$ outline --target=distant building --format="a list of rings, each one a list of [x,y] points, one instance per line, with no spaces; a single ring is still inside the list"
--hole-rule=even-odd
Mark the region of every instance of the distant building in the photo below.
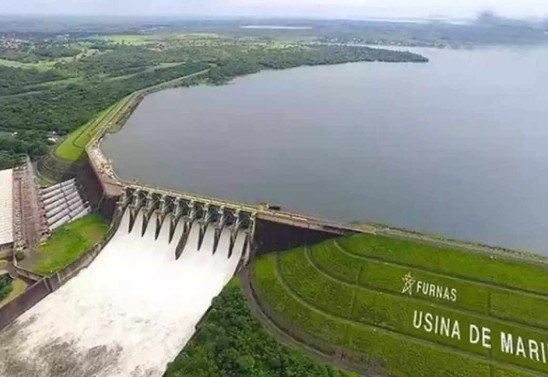
[[[48,141],[50,141],[52,143],[56,143],[60,140],[60,136],[54,131],[53,131],[49,133],[48,134]]]

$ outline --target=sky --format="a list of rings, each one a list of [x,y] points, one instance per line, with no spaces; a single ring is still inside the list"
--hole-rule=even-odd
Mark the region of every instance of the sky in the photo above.
[[[238,16],[335,18],[348,18],[352,19],[385,17],[390,18],[416,18],[436,16],[444,16],[456,18],[470,18],[485,10],[491,10],[502,16],[522,18],[539,17],[548,17],[548,0],[0,0],[0,14],[74,14],[97,15],[161,15],[194,17],[199,16],[215,17]]]

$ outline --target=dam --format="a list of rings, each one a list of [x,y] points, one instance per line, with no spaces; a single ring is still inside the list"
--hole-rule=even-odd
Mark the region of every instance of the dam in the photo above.
[[[94,261],[70,280],[63,280],[41,300],[33,301],[32,306],[0,332],[0,376],[133,376],[161,376],[167,365],[193,336],[196,326],[210,306],[212,300],[245,264],[259,254],[317,243],[330,238],[361,232],[392,235],[397,237],[423,239],[421,235],[381,226],[328,220],[298,213],[292,213],[268,204],[251,204],[263,199],[246,200],[214,191],[202,190],[194,185],[197,179],[181,168],[180,161],[168,159],[157,162],[169,176],[195,193],[181,191],[158,178],[150,180],[130,173],[125,177],[140,178],[155,185],[118,178],[110,160],[103,153],[101,144],[110,124],[105,123],[86,148],[87,159],[75,176],[83,191],[83,200],[111,221],[110,240],[102,245]],[[352,183],[357,171],[365,176],[383,167],[352,162],[317,165],[320,170],[312,174],[284,175],[292,179],[283,182],[283,174],[273,174],[274,184],[268,185],[271,190],[293,189],[297,178],[310,177],[321,178],[312,188],[300,191],[299,204],[316,200],[313,207],[326,208],[326,216],[337,218],[359,218],[334,215],[336,210],[344,208],[343,193],[361,196],[351,201],[352,209],[359,209],[360,198],[368,198],[372,192],[365,186],[353,192],[340,189],[322,192],[335,199],[330,206],[322,197],[321,189],[326,187],[324,173],[343,173],[339,179],[326,180],[330,182]],[[244,164],[223,153],[221,162],[216,168],[223,169],[226,175],[208,174],[217,180],[211,185],[219,190],[230,186],[242,194],[254,183],[266,184],[264,173],[276,173],[277,169],[249,169],[250,178],[231,177]],[[187,152],[199,160],[186,159],[184,163],[201,170],[203,154]],[[302,208],[277,196],[267,196],[266,201],[271,199],[290,208]],[[352,151],[367,156],[361,143],[338,151]],[[256,160],[265,153],[264,135],[260,134],[261,152],[253,155]],[[146,170],[148,162],[135,159],[139,170]],[[488,246],[474,244],[466,247],[481,251]],[[373,174],[367,182],[374,185],[380,175]],[[206,196],[202,192],[218,195],[222,199]],[[399,183],[399,188],[408,192],[408,186]],[[322,152],[321,157],[331,160],[330,155]],[[134,148],[147,158],[151,157],[138,148]],[[196,142],[195,147],[203,151],[204,146]],[[290,160],[286,165],[290,167],[294,157],[287,155]],[[225,166],[226,159],[236,166]],[[452,241],[434,240],[438,243],[448,243]],[[292,138],[306,141],[314,138]],[[256,172],[263,174],[254,180]],[[0,329],[4,325],[0,314]],[[273,130],[279,132],[277,122]],[[230,184],[229,178],[238,182]],[[429,130],[422,130],[430,137]]]
[[[107,239],[75,263],[79,266],[67,266],[68,274],[58,273],[41,279],[16,300],[0,310],[0,368],[0,376],[27,377],[73,376],[92,377],[114,376],[151,377],[160,376],[193,335],[197,325],[210,306],[212,299],[217,296],[228,282],[254,255],[320,241],[359,231],[356,226],[271,209],[263,205],[250,205],[182,192],[176,192],[118,179],[112,172],[99,147],[98,139],[87,148],[88,159],[77,177],[86,201],[112,221]]]
[[[146,208],[138,209],[138,201],[129,205],[120,216],[118,229],[92,265],[24,314],[0,334],[0,376],[90,376],[161,376],[167,364],[177,355],[194,333],[195,327],[210,306],[211,301],[232,277],[248,250],[249,223],[232,218],[221,228],[217,222],[205,227],[202,220],[189,221],[190,217],[182,218],[175,223],[176,213],[166,213],[160,227],[158,213],[147,214]]]

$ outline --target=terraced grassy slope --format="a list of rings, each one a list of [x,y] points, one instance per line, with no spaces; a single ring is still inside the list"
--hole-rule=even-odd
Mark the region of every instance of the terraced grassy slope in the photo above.
[[[409,241],[371,235],[358,235],[313,246],[260,257],[253,265],[252,283],[259,301],[265,312],[278,326],[293,336],[325,352],[368,367],[373,374],[392,376],[473,376],[478,377],[539,376],[548,374],[548,265],[528,264],[494,255],[476,254]]]

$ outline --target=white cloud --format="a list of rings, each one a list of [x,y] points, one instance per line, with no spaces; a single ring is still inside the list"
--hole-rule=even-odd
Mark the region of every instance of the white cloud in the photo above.
[[[548,0],[542,0],[348,0],[24,0],[20,1],[8,0],[0,0],[0,13],[36,13],[134,14],[197,15],[210,16],[241,15],[286,16],[335,17],[355,18],[372,17],[417,17],[435,15],[446,15],[455,17],[472,16],[485,9],[491,9],[503,15],[511,16],[530,17],[548,16]]]

